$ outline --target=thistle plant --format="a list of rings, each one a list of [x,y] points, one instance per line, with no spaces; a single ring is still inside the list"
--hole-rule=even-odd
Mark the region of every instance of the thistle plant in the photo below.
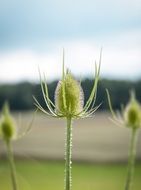
[[[138,130],[141,126],[141,106],[135,97],[135,94],[132,90],[130,97],[130,99],[128,103],[124,109],[122,109],[121,115],[120,113],[116,114],[113,110],[111,102],[110,97],[108,90],[106,90],[108,99],[109,105],[113,118],[114,123],[121,126],[125,126],[129,128],[130,128],[131,132],[130,145],[129,149],[128,162],[127,176],[125,186],[125,190],[131,190],[133,181],[134,171],[135,162],[136,152],[137,136],[137,132]]]
[[[9,108],[8,103],[5,103],[3,107],[2,112],[0,123],[0,137],[4,142],[6,146],[7,152],[7,157],[9,162],[11,177],[12,185],[12,189],[14,190],[18,190],[18,186],[16,170],[14,159],[13,153],[12,142],[19,139],[29,132],[30,131],[33,120],[31,122],[28,126],[25,131],[20,134],[18,133],[16,124],[12,116],[11,116]]]
[[[71,171],[72,159],[71,161],[72,141],[72,120],[75,119],[83,118],[88,117],[94,113],[98,108],[100,106],[94,107],[94,106],[96,98],[98,79],[99,80],[100,67],[101,59],[101,53],[100,55],[99,68],[95,63],[95,80],[89,97],[84,106],[84,93],[80,83],[75,79],[69,70],[65,71],[64,66],[64,53],[63,56],[63,61],[62,78],[58,83],[55,92],[55,103],[52,102],[49,97],[48,88],[46,83],[46,79],[42,80],[41,73],[40,76],[41,84],[41,88],[44,100],[46,104],[46,109],[43,108],[34,96],[35,102],[35,106],[43,112],[48,115],[57,118],[66,118],[67,125],[66,128],[66,135],[65,156],[65,182],[64,189],[67,190],[71,190],[72,182]]]

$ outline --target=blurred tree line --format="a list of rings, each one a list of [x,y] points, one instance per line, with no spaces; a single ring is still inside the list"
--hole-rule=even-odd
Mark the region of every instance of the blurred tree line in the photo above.
[[[4,102],[8,101],[12,110],[31,110],[35,108],[34,103],[33,97],[34,95],[44,108],[46,106],[45,105],[42,94],[40,84],[33,84],[28,82],[24,82],[22,83],[14,84],[0,85],[0,109],[1,109]],[[120,81],[103,79],[99,82],[98,86],[98,90],[97,94],[96,105],[98,105],[101,103],[100,109],[103,110],[108,109],[108,105],[107,100],[105,89],[107,88],[110,92],[113,105],[114,110],[115,109],[119,109],[120,107],[120,103],[125,104],[127,103],[129,97],[129,93],[131,89],[135,89],[137,99],[141,102],[141,80],[133,82],[134,81]],[[90,94],[92,88],[93,82],[93,80],[89,78],[85,78],[81,83],[82,87],[84,91],[85,101],[85,103]],[[54,101],[54,92],[58,81],[54,81],[50,83],[49,82],[48,86],[50,98]]]

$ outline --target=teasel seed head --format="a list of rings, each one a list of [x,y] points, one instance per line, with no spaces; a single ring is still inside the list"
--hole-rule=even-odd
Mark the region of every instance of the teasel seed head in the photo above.
[[[32,119],[29,124],[26,124],[25,129],[20,132],[17,127],[16,123],[10,112],[9,106],[7,102],[5,102],[3,107],[2,110],[0,121],[0,139],[1,137],[4,141],[8,142],[12,140],[16,140],[20,139],[30,132],[30,130],[31,130],[35,115],[36,115],[37,109],[33,114],[33,115]],[[21,123],[18,123],[20,129],[21,127],[22,129]]]
[[[71,73],[68,70],[66,74],[64,77],[61,81],[58,82],[55,93],[55,104],[56,112],[61,113],[65,116],[68,117],[72,117],[76,115],[82,111],[83,110],[84,100],[84,95],[83,90],[79,82],[75,80]]]
[[[125,109],[124,113],[124,117],[127,128],[128,127],[138,128],[141,127],[141,107],[139,103],[135,98],[135,96],[134,92],[131,92],[131,95],[130,100]]]
[[[65,72],[64,63],[64,50],[63,53],[63,57],[62,78],[58,83],[55,92],[54,100],[55,98],[55,103],[50,99],[45,74],[44,76],[44,80],[42,80],[41,74],[39,69],[41,88],[43,96],[46,106],[47,109],[43,108],[42,106],[34,96],[33,99],[34,97],[36,107],[44,113],[50,116],[58,118],[64,118],[62,117],[70,118],[68,117],[79,119],[79,118],[83,118],[91,116],[97,110],[101,104],[95,107],[95,102],[97,93],[97,89],[99,78],[101,62],[102,50],[101,48],[99,63],[97,68],[97,66],[96,62],[95,65],[95,79],[92,88],[91,92],[84,106],[84,95],[83,90],[80,84],[72,75],[67,69]]]
[[[17,134],[15,122],[11,115],[10,114],[8,103],[5,103],[2,110],[2,116],[0,124],[1,136],[4,140],[8,142],[9,141],[13,139],[15,139],[15,138]]]
[[[119,111],[117,114],[116,114],[112,107],[112,105],[110,95],[108,90],[106,89],[108,101],[110,110],[112,114],[113,118],[111,120],[116,124],[120,126],[124,126],[129,127],[135,129],[139,128],[140,126],[141,128],[141,107],[140,103],[136,100],[134,91],[131,91],[130,95],[130,99],[128,104],[127,104],[125,108],[122,108],[121,114]]]

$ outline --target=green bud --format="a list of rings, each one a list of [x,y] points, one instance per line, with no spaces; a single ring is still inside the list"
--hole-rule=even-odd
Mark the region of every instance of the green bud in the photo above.
[[[63,79],[60,81],[58,83],[55,93],[55,100],[56,112],[60,113],[66,117],[75,117],[75,115],[79,113],[83,110],[84,100],[84,94],[80,84],[74,78],[71,74],[70,72],[67,72]]]
[[[141,127],[141,109],[140,105],[136,99],[135,98],[134,92],[133,94],[132,92],[130,100],[125,109],[124,116],[126,125],[129,127],[137,128]]]
[[[15,138],[16,134],[16,130],[14,121],[10,114],[8,105],[9,104],[5,103],[2,111],[2,116],[0,124],[1,131],[0,129],[1,133],[0,134],[4,140],[9,141]]]

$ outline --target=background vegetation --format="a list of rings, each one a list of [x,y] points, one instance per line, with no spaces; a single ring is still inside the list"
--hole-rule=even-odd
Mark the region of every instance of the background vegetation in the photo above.
[[[43,100],[41,91],[40,84],[34,84],[27,82],[21,82],[23,83],[14,84],[10,84],[0,85],[0,110],[5,100],[9,101],[11,109],[14,110],[29,110],[34,108],[32,95],[33,96],[34,94],[39,101],[43,105],[44,105],[44,101]],[[108,106],[106,98],[105,88],[109,89],[112,96],[112,101],[114,109],[116,109],[120,107],[119,102],[123,102],[121,103],[126,104],[129,97],[129,90],[133,89],[136,91],[136,95],[138,100],[141,101],[141,80],[135,81],[120,81],[103,79],[99,82],[98,89],[97,104],[101,103],[102,102],[100,109],[108,109]],[[85,101],[87,100],[91,90],[93,82],[93,80],[89,78],[85,78],[87,79],[82,80],[82,86],[84,90],[85,97]],[[54,100],[54,93],[57,83],[57,81],[53,81],[48,84],[49,92],[51,100]]]

